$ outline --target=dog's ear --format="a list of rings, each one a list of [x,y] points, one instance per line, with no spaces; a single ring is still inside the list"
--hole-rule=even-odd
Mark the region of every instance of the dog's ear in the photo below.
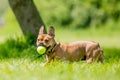
[[[44,34],[44,26],[41,26],[39,32],[40,36],[42,34]]]
[[[53,26],[50,26],[48,34],[53,37],[55,36],[54,31],[55,31]]]

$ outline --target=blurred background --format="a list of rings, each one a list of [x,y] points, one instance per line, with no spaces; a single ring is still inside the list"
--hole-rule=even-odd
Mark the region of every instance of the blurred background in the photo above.
[[[120,1],[118,0],[58,0],[60,1],[52,0],[34,0],[34,2],[41,16],[43,21],[45,24],[47,28],[52,25],[55,27],[56,31],[56,37],[57,41],[66,42],[70,42],[80,40],[90,40],[100,42],[100,45],[101,43],[103,47],[113,47],[120,48],[120,44],[119,46],[120,40]],[[17,21],[14,14],[11,9],[9,5],[7,0],[0,0],[0,42],[3,42],[7,39],[5,38],[14,37],[23,36],[23,34]]]

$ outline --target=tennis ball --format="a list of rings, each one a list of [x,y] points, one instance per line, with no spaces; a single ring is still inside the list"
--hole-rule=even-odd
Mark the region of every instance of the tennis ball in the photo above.
[[[37,47],[37,52],[40,54],[44,54],[46,52],[46,48],[42,46],[38,46],[40,47]]]

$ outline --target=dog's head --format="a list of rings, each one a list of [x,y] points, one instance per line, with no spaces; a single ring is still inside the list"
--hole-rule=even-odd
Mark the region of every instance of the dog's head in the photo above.
[[[36,44],[38,45],[36,46],[43,46],[47,48],[51,47],[51,45],[52,47],[55,42],[54,37],[55,36],[54,32],[54,28],[51,26],[49,29],[48,33],[46,35],[44,32],[44,28],[43,25],[40,29],[39,33]]]

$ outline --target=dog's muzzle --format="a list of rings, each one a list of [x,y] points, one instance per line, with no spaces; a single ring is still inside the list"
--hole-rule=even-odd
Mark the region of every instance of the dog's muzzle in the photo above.
[[[48,50],[51,46],[46,47],[43,43],[40,43],[36,46],[38,47],[39,46],[43,46]]]
[[[36,46],[44,46],[44,44],[42,43],[40,43]]]
[[[56,41],[55,44],[54,42],[52,46],[48,46],[48,47],[43,44],[44,43],[40,43],[36,46],[44,46],[46,49],[46,54],[47,54],[51,53],[57,44],[56,45]]]

